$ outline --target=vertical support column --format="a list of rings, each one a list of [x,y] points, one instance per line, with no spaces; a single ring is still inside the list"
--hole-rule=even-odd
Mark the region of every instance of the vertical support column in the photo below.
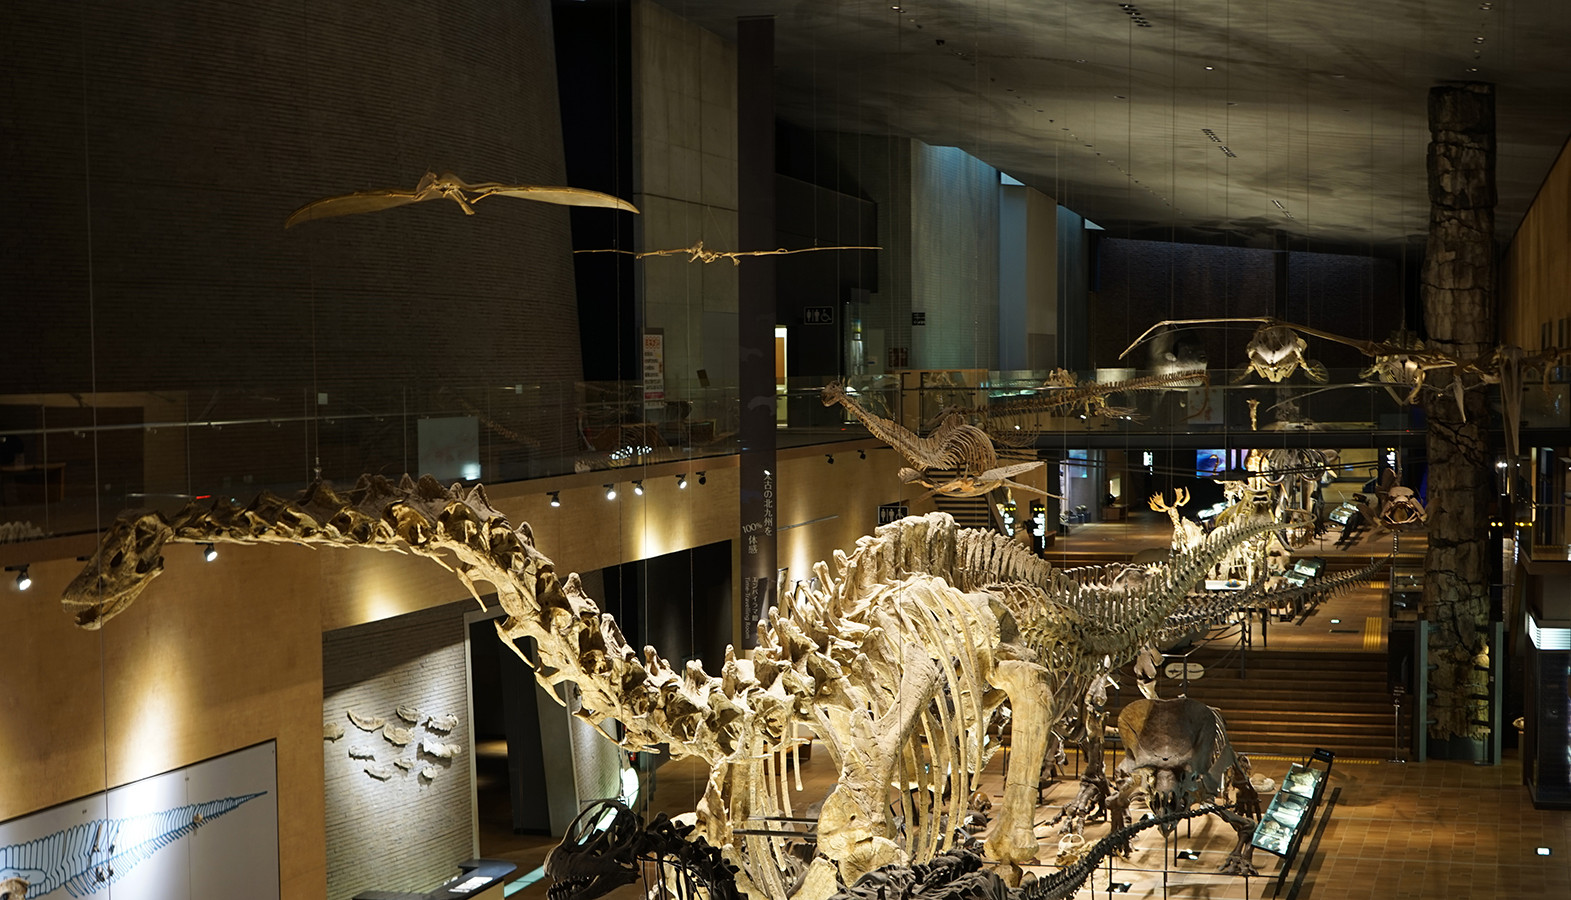
[[[774,600],[776,576],[776,423],[774,326],[776,322],[775,257],[764,256],[749,259],[738,271],[738,370],[740,413],[740,491],[742,615],[740,625],[741,647],[756,646],[756,624]],[[775,247],[774,19],[765,16],[739,18],[737,34],[738,249]]]
[[[1490,730],[1489,645],[1489,570],[1486,509],[1496,493],[1489,455],[1486,409],[1482,390],[1452,392],[1450,379],[1464,379],[1463,388],[1477,386],[1477,378],[1453,368],[1436,385],[1442,389],[1426,399],[1427,428],[1429,536],[1424,597],[1430,626],[1427,652],[1432,666],[1428,737],[1439,740],[1466,739],[1447,756],[1481,755]],[[1431,140],[1428,151],[1428,175],[1431,216],[1421,284],[1425,326],[1434,347],[1460,358],[1475,358],[1493,346],[1496,338],[1494,218],[1494,97],[1492,84],[1472,83],[1433,87],[1428,99]]]

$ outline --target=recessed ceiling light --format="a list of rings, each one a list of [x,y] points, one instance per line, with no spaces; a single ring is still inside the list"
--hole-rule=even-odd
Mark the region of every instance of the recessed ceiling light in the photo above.
[[[1475,44],[1480,44],[1485,43],[1486,39],[1484,36],[1476,36],[1474,39]]]
[[[1553,853],[1550,847],[1540,846],[1535,849],[1538,856],[1549,856]]]
[[[1340,79],[1347,77],[1342,73],[1332,73],[1331,77]]]
[[[1469,73],[1475,73],[1479,71],[1478,67],[1474,66],[1469,66],[1471,67],[1467,67],[1465,71]]]
[[[1122,100],[1126,100],[1128,99],[1126,95],[1114,94],[1114,99]]]
[[[1080,58],[1075,60],[1076,63],[1080,63],[1082,64],[1087,62],[1087,60],[1083,58]]]
[[[1213,71],[1215,67],[1210,65],[1207,65],[1203,67],[1207,71]]]

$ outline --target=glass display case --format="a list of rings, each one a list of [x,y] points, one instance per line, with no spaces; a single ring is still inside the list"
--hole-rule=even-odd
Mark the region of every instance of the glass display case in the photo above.
[[[1293,764],[1258,824],[1251,842],[1254,847],[1290,859],[1296,849],[1303,832],[1307,830],[1323,791],[1329,772],[1329,763],[1334,754],[1317,749],[1312,759],[1327,762],[1326,768],[1316,768],[1308,764]]]
[[[1392,571],[1390,583],[1390,618],[1395,619],[1413,620],[1417,618],[1421,611],[1424,570],[1419,566],[1395,566]]]

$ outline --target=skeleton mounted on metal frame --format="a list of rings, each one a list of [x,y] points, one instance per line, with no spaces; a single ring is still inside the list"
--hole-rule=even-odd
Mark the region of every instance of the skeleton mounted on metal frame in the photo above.
[[[559,205],[606,208],[639,213],[634,205],[615,196],[587,189],[564,186],[545,186],[488,182],[470,185],[449,172],[437,174],[428,171],[419,181],[414,189],[373,189],[315,200],[295,210],[286,220],[286,229],[307,221],[383,210],[428,200],[445,199],[456,202],[466,215],[475,215],[474,204],[491,197],[505,196]]]
[[[888,524],[815,570],[818,586],[785,591],[758,631],[758,646],[750,660],[728,651],[717,675],[695,660],[676,670],[648,646],[641,655],[625,642],[614,620],[585,595],[576,575],[559,578],[551,561],[536,549],[527,524],[515,528],[490,505],[483,488],[368,476],[342,494],[319,482],[294,501],[265,493],[246,505],[193,504],[169,519],[158,513],[126,514],[111,525],[99,550],[65,591],[62,602],[83,628],[95,629],[125,610],[162,570],[162,547],[169,542],[275,543],[369,549],[419,555],[446,567],[480,600],[480,582],[492,586],[506,614],[497,633],[517,653],[519,637],[536,641],[535,671],[542,684],[575,683],[581,693],[580,717],[603,729],[609,719],[621,723],[621,746],[633,750],[666,743],[674,756],[698,756],[710,764],[710,779],[696,811],[698,832],[739,867],[738,885],[755,899],[818,898],[884,864],[929,860],[947,841],[939,821],[961,822],[979,776],[998,747],[991,725],[1006,701],[1015,721],[1012,761],[985,850],[1013,876],[1038,853],[1032,822],[1038,771],[1050,729],[1083,702],[1087,687],[1135,658],[1141,649],[1218,622],[1259,599],[1258,590],[1198,599],[1190,593],[1209,569],[1244,541],[1279,524],[1241,520],[1212,532],[1196,549],[1150,567],[1116,564],[1066,571],[1054,568],[997,533],[960,529],[943,513]],[[798,725],[810,727],[840,773],[818,820],[818,858],[788,886],[792,863],[783,842],[748,829],[759,817],[793,815],[786,766]],[[900,791],[897,810],[913,827],[897,834],[889,802],[891,784],[917,784],[920,791]],[[1087,793],[1105,799],[1106,781],[1098,773]]]

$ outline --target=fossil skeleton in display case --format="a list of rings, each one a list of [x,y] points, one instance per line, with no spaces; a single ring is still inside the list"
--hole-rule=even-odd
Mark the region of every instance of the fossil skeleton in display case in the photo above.
[[[364,745],[352,745],[347,750],[348,757],[352,759],[363,760],[375,760],[375,753],[374,749]]]
[[[384,726],[385,719],[375,716],[365,716],[353,710],[346,710],[347,716],[356,727],[367,732],[374,732]]]
[[[450,714],[439,716],[431,716],[426,723],[426,727],[432,731],[443,733],[451,732],[458,725],[458,720],[457,716]]]
[[[285,222],[286,229],[307,221],[360,213],[374,212],[432,199],[449,199],[458,204],[466,215],[474,215],[473,204],[494,196],[516,197],[559,205],[608,208],[638,213],[633,205],[609,194],[580,188],[559,186],[512,185],[489,182],[470,185],[447,171],[439,175],[427,171],[413,189],[382,189],[361,191],[312,201],[294,211]]]
[[[395,710],[396,715],[405,722],[412,726],[418,725],[421,721],[424,715],[419,709],[411,706],[403,705],[398,705]]]
[[[696,756],[709,763],[710,778],[697,807],[697,831],[738,866],[741,889],[758,899],[785,900],[792,865],[778,842],[747,832],[756,816],[794,815],[785,776],[798,727],[810,727],[839,774],[818,818],[818,858],[803,874],[803,884],[832,887],[836,876],[848,883],[883,865],[931,860],[944,836],[939,821],[961,822],[981,772],[999,746],[991,727],[1006,701],[1013,715],[1013,747],[986,852],[1012,881],[1038,852],[1032,821],[1039,769],[1054,725],[1078,713],[1091,691],[1145,648],[1212,625],[1262,601],[1263,583],[1240,591],[1191,594],[1209,570],[1244,541],[1281,527],[1279,522],[1241,519],[1216,528],[1197,547],[1150,566],[1118,564],[1061,571],[1000,534],[959,528],[942,512],[891,523],[815,569],[815,580],[784,591],[759,628],[751,659],[728,651],[716,675],[695,659],[676,669],[650,646],[641,654],[626,643],[615,621],[587,596],[577,575],[559,576],[524,524],[516,528],[491,506],[482,487],[367,476],[344,494],[318,482],[293,502],[266,492],[243,507],[220,502],[191,505],[169,519],[158,513],[127,514],[110,526],[98,551],[64,592],[63,605],[83,628],[97,628],[126,609],[161,571],[165,542],[285,543],[369,549],[422,556],[446,567],[478,598],[493,589],[506,615],[496,625],[500,638],[513,650],[527,636],[537,645],[536,676],[545,685],[577,684],[582,706],[574,713],[604,732],[613,719],[627,751],[667,745],[673,757]],[[1107,797],[1106,779],[1099,770],[1082,783],[1082,795]],[[891,810],[886,788],[891,782],[917,785]],[[896,831],[895,813],[913,826]]]
[[[344,728],[340,725],[334,722],[324,722],[323,728],[325,741],[336,741],[340,739],[344,736],[345,732]]]

